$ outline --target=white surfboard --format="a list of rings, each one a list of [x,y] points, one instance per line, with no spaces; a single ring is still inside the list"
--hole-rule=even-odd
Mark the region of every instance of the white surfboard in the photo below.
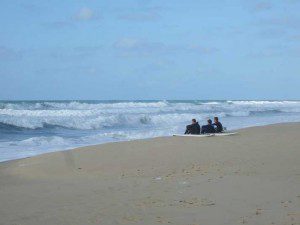
[[[184,137],[209,137],[214,135],[211,134],[203,134],[199,135],[187,134],[173,134],[173,136]]]
[[[206,137],[221,136],[228,136],[237,134],[237,132],[226,132],[222,133],[208,134],[195,135],[187,134],[186,135],[184,134],[173,134],[173,136],[186,137]]]
[[[225,132],[223,133],[216,133],[212,135],[214,136],[228,136],[237,134],[237,132]]]

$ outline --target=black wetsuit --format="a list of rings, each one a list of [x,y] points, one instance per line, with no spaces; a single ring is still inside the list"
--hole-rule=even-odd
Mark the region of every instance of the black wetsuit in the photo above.
[[[217,122],[212,125],[216,126],[215,131],[216,129],[216,133],[220,133],[223,132],[223,127],[221,123],[219,122]]]
[[[201,133],[202,134],[211,133],[215,133],[216,132],[213,126],[214,125],[209,124],[207,125],[202,126]]]
[[[200,134],[200,126],[197,121],[196,123],[192,124],[186,126],[186,129],[185,134]]]

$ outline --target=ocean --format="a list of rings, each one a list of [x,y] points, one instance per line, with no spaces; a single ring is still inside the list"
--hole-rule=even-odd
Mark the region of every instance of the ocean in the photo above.
[[[169,136],[175,133],[183,133],[186,125],[190,123],[192,118],[196,118],[201,125],[206,124],[206,119],[218,116],[223,124],[228,130],[276,123],[300,121],[300,101],[202,101],[198,100],[184,101],[156,101],[151,101],[0,101],[0,161],[4,161],[28,157],[48,152],[70,149],[76,147],[111,142],[132,140],[163,136]]]

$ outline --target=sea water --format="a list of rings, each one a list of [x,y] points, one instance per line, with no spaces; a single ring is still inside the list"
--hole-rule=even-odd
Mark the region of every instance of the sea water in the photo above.
[[[175,133],[184,133],[185,127],[195,117],[201,125],[205,124],[207,119],[218,116],[225,127],[229,130],[240,128],[285,122],[300,121],[300,101],[181,101],[156,101],[151,101],[0,101],[0,161],[3,161],[27,157],[48,152],[68,149],[81,146],[110,142],[122,141],[171,135]]]

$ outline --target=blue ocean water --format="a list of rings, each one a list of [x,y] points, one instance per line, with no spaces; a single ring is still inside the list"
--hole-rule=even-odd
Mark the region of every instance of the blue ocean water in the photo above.
[[[82,146],[102,143],[172,135],[174,133],[183,133],[186,125],[195,117],[202,126],[209,117],[218,116],[223,124],[228,130],[275,123],[300,121],[300,101],[0,101],[0,161],[4,161],[26,157],[48,152],[62,150]]]

